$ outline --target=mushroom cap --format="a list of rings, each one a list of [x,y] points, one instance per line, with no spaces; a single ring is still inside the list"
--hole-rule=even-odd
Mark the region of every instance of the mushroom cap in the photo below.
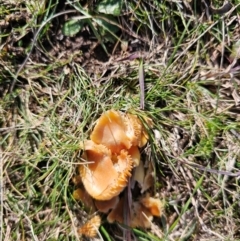
[[[142,188],[144,181],[145,174],[144,171],[144,166],[142,161],[141,160],[139,164],[135,169],[133,177],[133,180],[137,181],[140,187]]]
[[[148,139],[148,136],[144,128],[140,119],[136,115],[130,114],[125,114],[119,111],[110,110],[102,114],[102,115],[98,120],[96,125],[91,135],[90,134],[90,139],[95,143],[104,145],[109,148],[112,152],[119,153],[123,149],[128,149],[133,146],[137,146],[141,147],[145,145]]]
[[[99,215],[96,215],[83,225],[82,227],[78,228],[78,233],[85,236],[89,238],[93,238],[97,235],[97,231],[99,228],[101,224],[101,219]]]
[[[102,145],[95,144],[92,140],[87,140],[84,145],[85,149],[82,157],[88,162],[85,164],[79,165],[79,170],[82,180],[84,186],[86,190],[94,199],[99,200],[109,200],[120,193],[124,189],[128,182],[128,179],[131,175],[131,171],[133,167],[133,163],[131,157],[126,150],[121,150],[119,154],[115,154],[113,155],[109,149]]]
[[[124,119],[126,127],[126,134],[131,141],[131,142],[133,146],[137,146],[141,143],[141,139],[142,131],[143,127],[141,122],[136,115],[130,114],[125,114],[124,117]]]
[[[140,147],[140,148],[144,146],[147,142],[149,138],[149,137],[146,130],[143,125],[142,121],[135,115],[129,113],[125,115],[125,123],[127,127],[127,129],[126,133],[129,138],[131,141],[132,145]],[[149,124],[150,128],[152,126],[151,119],[147,118],[144,118],[148,126]]]
[[[140,152],[138,147],[136,146],[132,146],[128,151],[128,153],[131,157],[135,167],[139,165],[140,161]]]
[[[160,217],[162,214],[163,210],[163,206],[164,206],[162,202],[161,203],[160,199],[147,196],[145,197],[140,200],[141,204],[149,210],[153,216],[155,216]]]
[[[90,134],[90,139],[94,142],[98,144],[101,144],[107,147],[113,152],[118,153],[123,149],[128,149],[130,148],[132,144],[129,138],[127,137],[126,132],[126,127],[125,122],[123,116],[120,111],[109,110],[101,115],[101,116],[98,120],[96,125],[91,135]]]
[[[138,145],[140,148],[146,145],[147,141],[148,141],[149,137],[146,131],[147,130],[143,130],[141,137],[141,140],[140,140]]]

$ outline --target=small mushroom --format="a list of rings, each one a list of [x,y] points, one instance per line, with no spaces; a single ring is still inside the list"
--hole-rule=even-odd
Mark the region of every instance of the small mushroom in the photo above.
[[[150,197],[148,194],[147,196],[143,198],[140,200],[141,204],[145,206],[151,213],[153,216],[157,216],[158,217],[162,216],[163,208],[164,205],[163,204],[160,200],[161,199]]]
[[[89,238],[94,238],[97,234],[97,232],[101,224],[101,219],[99,215],[96,215],[83,225],[82,227],[78,228],[78,233],[85,236]]]
[[[125,130],[126,132],[126,126],[123,118],[119,111],[110,110],[102,114],[102,115],[98,120],[96,125],[91,135],[90,134],[90,139],[94,142],[98,144],[101,144],[107,147],[113,152],[118,153],[123,149],[128,149],[130,148],[132,144],[130,140],[127,136]]]
[[[83,158],[87,161],[86,164],[79,165],[79,170],[82,180],[84,186],[86,190],[94,199],[99,200],[109,200],[120,193],[127,185],[128,179],[131,175],[131,171],[133,167],[133,163],[131,157],[126,150],[122,150],[119,154],[112,155],[111,151],[103,145],[95,144],[92,140],[87,140],[84,145],[85,149],[83,154]]]
[[[124,149],[128,149],[132,146],[137,146],[141,147],[145,145],[148,139],[148,136],[140,120],[137,116],[130,114],[125,114],[119,111],[109,110],[103,114],[98,120],[96,125],[91,135],[90,134],[90,139],[94,142],[98,144],[102,144],[109,148],[113,152],[119,153],[120,150]]]

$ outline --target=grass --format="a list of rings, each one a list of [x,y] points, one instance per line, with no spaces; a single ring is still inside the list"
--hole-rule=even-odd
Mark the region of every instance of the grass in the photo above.
[[[77,233],[77,227],[90,219],[90,213],[72,198],[73,187],[72,178],[76,173],[77,164],[75,157],[80,142],[88,137],[98,117],[106,110],[115,109],[135,113],[141,118],[148,115],[154,122],[153,129],[146,126],[150,135],[149,143],[142,151],[143,156],[154,163],[156,180],[154,190],[165,203],[165,214],[159,219],[155,219],[150,230],[132,229],[136,240],[240,240],[239,226],[240,222],[240,192],[239,177],[231,174],[238,172],[240,165],[240,123],[238,55],[232,58],[233,47],[237,40],[239,28],[237,16],[239,9],[237,1],[232,1],[233,8],[222,16],[215,14],[207,15],[208,8],[197,1],[188,2],[184,1],[126,1],[118,19],[119,31],[115,42],[106,42],[103,35],[101,44],[94,33],[100,29],[95,23],[86,27],[73,37],[62,36],[61,31],[66,19],[80,15],[79,11],[52,17],[66,10],[74,10],[74,3],[69,1],[62,2],[52,1],[42,3],[41,7],[21,1],[4,1],[0,9],[0,66],[0,97],[1,189],[1,240],[88,240]],[[143,57],[145,84],[145,110],[140,109],[139,60],[115,61],[127,55],[116,42],[128,40],[129,52],[140,51]],[[124,237],[123,229],[116,224],[108,224],[102,214],[103,222],[98,237],[91,240],[119,240]],[[17,81],[13,89],[9,91],[18,69],[31,49],[33,34],[49,18],[53,18],[40,31],[32,53],[23,68],[17,75]],[[91,7],[90,1],[81,3],[85,10]],[[220,8],[223,3],[218,0],[213,7]],[[196,167],[197,165],[215,171],[211,172]],[[227,175],[219,174],[220,170],[227,170]],[[135,37],[139,36],[139,42],[134,44]],[[116,44],[116,52],[112,52]],[[106,49],[110,56],[106,56]]]

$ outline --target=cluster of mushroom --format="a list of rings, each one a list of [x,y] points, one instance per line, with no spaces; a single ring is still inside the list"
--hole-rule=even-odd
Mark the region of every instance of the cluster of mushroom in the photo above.
[[[149,179],[153,180],[152,173],[144,174],[144,167],[140,160],[140,153],[139,148],[143,147],[147,142],[148,136],[139,118],[132,114],[126,114],[119,111],[109,110],[102,114],[98,120],[90,136],[90,140],[86,140],[82,145],[83,153],[81,157],[82,163],[78,166],[79,176],[75,176],[75,182],[79,187],[73,194],[74,198],[83,202],[85,206],[89,207],[93,211],[97,210],[104,213],[108,213],[107,220],[110,222],[118,221],[117,222],[123,223],[124,203],[123,197],[120,198],[119,195],[128,184],[133,172],[132,172],[135,167],[135,174],[133,178],[143,187],[142,192],[150,187],[152,183],[148,185]],[[153,216],[160,216],[162,207],[160,200],[146,195],[131,203],[130,214],[130,221],[129,225],[132,227],[139,227],[148,228],[150,227]]]

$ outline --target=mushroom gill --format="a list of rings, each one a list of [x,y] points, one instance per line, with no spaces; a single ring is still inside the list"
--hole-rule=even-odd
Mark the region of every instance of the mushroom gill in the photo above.
[[[99,144],[95,144],[92,140],[87,140],[84,145],[84,152],[82,157],[87,161],[85,164],[79,165],[79,170],[82,180],[84,186],[86,190],[94,199],[99,200],[108,200],[119,194],[127,185],[128,179],[131,175],[131,171],[133,167],[133,163],[131,157],[126,150],[121,150],[119,154],[112,154],[110,150],[103,145]]]
[[[127,135],[131,141],[132,145],[137,146],[141,148],[142,147],[146,144],[149,138],[148,134],[142,122],[136,115],[130,114],[125,114],[125,124],[127,128],[127,132],[126,130]],[[151,127],[153,126],[152,120],[149,118],[145,117],[144,119],[147,125]]]

